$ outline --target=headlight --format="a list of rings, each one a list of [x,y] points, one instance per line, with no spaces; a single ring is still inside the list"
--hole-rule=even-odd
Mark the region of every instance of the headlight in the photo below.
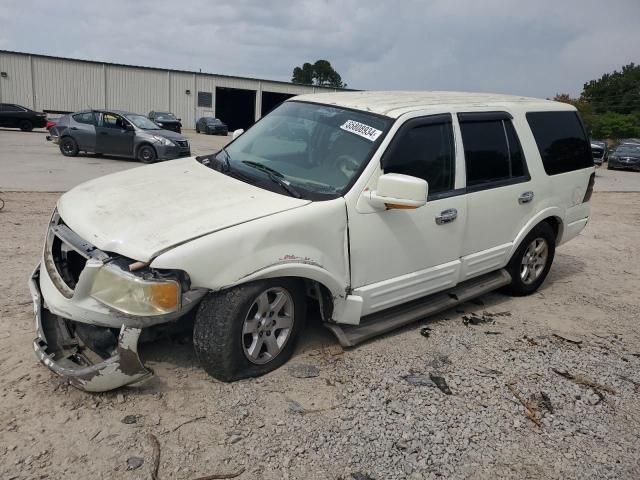
[[[150,316],[166,314],[178,310],[180,306],[181,290],[179,283],[172,280],[151,279],[147,280],[128,273],[115,267],[103,266],[96,275],[91,291],[92,297],[110,307],[128,314],[142,316]]]
[[[164,137],[153,135],[153,139],[165,146],[173,146],[174,144],[172,141]]]

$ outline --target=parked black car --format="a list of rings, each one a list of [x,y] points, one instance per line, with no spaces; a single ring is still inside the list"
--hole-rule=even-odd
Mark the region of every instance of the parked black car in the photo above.
[[[201,117],[196,124],[196,133],[214,134],[227,135],[228,133],[228,126],[220,120],[216,118],[212,117]]]
[[[613,153],[609,156],[607,169],[628,169],[640,171],[640,144],[634,143],[623,143],[617,147]]]
[[[75,156],[81,151],[98,154],[106,154],[134,158],[145,163],[152,163],[158,160],[166,160],[190,156],[190,145],[185,137],[175,132],[163,129],[143,115],[115,110],[85,110],[61,117],[47,139],[59,144],[60,152],[66,156]]]
[[[22,106],[16,104],[4,103],[0,103],[0,127],[15,128],[19,128],[23,131],[30,131],[34,128],[44,128],[47,123],[46,113],[37,112]]]
[[[606,142],[598,140],[591,140],[591,147],[594,163],[597,165],[601,165],[608,160],[608,150]]]
[[[148,118],[153,121],[161,127],[166,130],[170,130],[181,134],[182,123],[181,125],[181,119],[176,117],[173,113],[167,112],[160,112],[152,111],[148,113]]]

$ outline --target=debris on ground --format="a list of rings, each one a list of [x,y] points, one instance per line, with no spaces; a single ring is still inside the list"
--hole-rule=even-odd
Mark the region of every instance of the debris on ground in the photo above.
[[[509,311],[493,312],[491,312],[483,311],[483,316],[490,317],[501,317],[510,316],[513,314]]]
[[[354,472],[356,473],[352,473],[351,476],[353,480],[374,480],[373,477],[371,477],[368,475],[361,472]]]
[[[170,432],[174,432],[176,431],[183,426],[206,418],[206,416],[199,416],[185,421],[177,425],[170,430],[171,431],[168,430],[162,433],[165,434]]]
[[[122,423],[127,424],[136,424],[138,420],[139,416],[137,415],[126,415],[121,421]]]
[[[127,470],[135,470],[139,468],[143,465],[144,461],[144,459],[140,457],[132,456],[134,457],[129,457],[126,462],[127,464]]]
[[[542,391],[540,393],[539,401],[539,405],[544,408],[550,413],[552,414],[554,413],[554,409],[552,405],[551,400],[549,396],[546,392]]]
[[[537,409],[536,405],[525,399],[516,388],[513,382],[507,384],[507,387],[517,400],[522,404],[525,409],[525,416],[542,430],[543,426],[536,414]]]
[[[482,376],[493,377],[498,375],[502,375],[502,372],[498,370],[485,368],[483,367],[474,367],[474,371],[475,370]]]
[[[503,332],[493,331],[485,331],[484,333],[487,335],[501,335],[502,333]]]
[[[492,316],[483,315],[479,316],[475,313],[470,313],[472,314],[462,316],[463,324],[466,326],[472,325],[475,326],[483,324],[495,324],[495,321]]]
[[[319,376],[320,372],[318,368],[312,365],[304,364],[296,364],[288,367],[288,371],[290,375],[296,378],[311,378]]]
[[[611,387],[601,384],[582,376],[572,374],[567,371],[562,371],[554,368],[550,369],[555,373],[579,385],[590,387],[599,398],[600,399],[599,403],[605,399],[604,394],[601,392],[606,392],[615,395],[616,391]]]
[[[430,335],[432,331],[433,330],[429,327],[427,326],[420,328],[420,333],[423,337],[428,338]]]
[[[429,376],[425,375],[419,375],[409,375],[402,377],[410,384],[416,386],[427,386],[432,387],[436,386]]]
[[[444,377],[432,374],[430,374],[430,378],[437,388],[439,389],[444,393],[448,395],[452,395],[452,392],[449,387]]]
[[[151,476],[152,480],[158,480],[158,473],[160,461],[160,445],[158,440],[156,436],[150,433],[149,432],[148,437],[152,447],[152,463],[151,461],[152,467]]]
[[[564,333],[553,333],[553,336],[557,338],[566,342],[580,346],[582,344],[582,340],[577,337]]]
[[[228,479],[235,478],[241,475],[245,472],[245,468],[243,467],[237,471],[232,473],[226,473],[212,474],[201,477],[196,478],[195,480],[211,480]]]
[[[306,413],[306,410],[301,404],[294,400],[288,400],[287,405],[288,403],[288,411],[291,413],[298,414],[302,414],[302,415]]]

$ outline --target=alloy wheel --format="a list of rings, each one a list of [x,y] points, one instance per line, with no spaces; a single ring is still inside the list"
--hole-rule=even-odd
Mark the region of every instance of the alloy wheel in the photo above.
[[[259,294],[251,305],[243,323],[242,334],[243,351],[247,359],[254,364],[264,364],[270,362],[284,349],[293,329],[294,319],[294,304],[293,297],[285,288],[275,287],[266,290]]]
[[[520,272],[520,276],[522,281],[525,285],[529,285],[535,282],[541,275],[545,268],[547,262],[549,250],[547,242],[544,238],[538,237],[531,242],[525,251],[521,261]]]

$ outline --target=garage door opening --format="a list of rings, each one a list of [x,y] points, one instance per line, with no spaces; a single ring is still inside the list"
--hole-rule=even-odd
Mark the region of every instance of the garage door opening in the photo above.
[[[263,91],[262,96],[262,101],[261,116],[264,116],[281,103],[295,95],[291,94],[279,93],[273,92]]]
[[[216,89],[216,100],[215,105],[216,117],[223,121],[228,127],[230,131],[237,129],[246,129],[255,123],[255,107],[256,91],[241,89],[218,87]]]

